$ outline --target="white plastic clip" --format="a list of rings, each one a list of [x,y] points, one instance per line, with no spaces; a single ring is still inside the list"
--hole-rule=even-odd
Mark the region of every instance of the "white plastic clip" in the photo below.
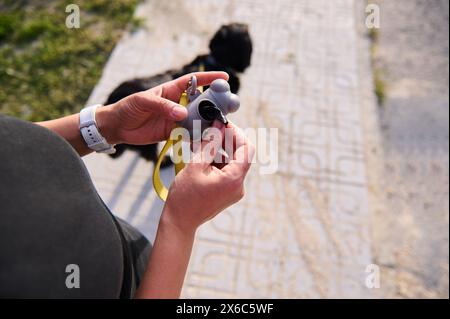
[[[197,98],[201,93],[200,90],[197,89],[197,79],[195,75],[193,75],[188,83],[188,87],[187,87],[186,91],[188,98],[189,102],[191,102]]]

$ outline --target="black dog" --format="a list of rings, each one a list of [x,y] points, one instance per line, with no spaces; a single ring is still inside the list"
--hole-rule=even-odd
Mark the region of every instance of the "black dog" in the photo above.
[[[114,103],[129,95],[151,88],[189,73],[199,71],[201,65],[205,71],[226,71],[229,75],[229,82],[231,90],[234,94],[238,92],[240,85],[238,73],[244,72],[246,68],[250,65],[252,50],[252,44],[247,25],[236,23],[222,26],[215,34],[209,44],[210,54],[197,56],[192,62],[184,66],[179,70],[170,70],[164,73],[149,77],[130,80],[122,83],[110,94],[105,104],[106,105]],[[149,161],[157,162],[157,144],[141,145],[120,144],[116,146],[116,153],[109,156],[117,158],[128,148],[139,152],[142,157]],[[166,157],[160,166],[164,167],[171,164],[170,158]]]

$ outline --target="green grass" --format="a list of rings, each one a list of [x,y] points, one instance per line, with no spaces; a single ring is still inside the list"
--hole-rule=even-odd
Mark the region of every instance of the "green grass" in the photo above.
[[[46,1],[36,0],[32,1],[4,0],[0,2],[0,113],[11,115],[32,121],[45,120],[77,112],[85,103],[94,86],[98,81],[105,63],[115,44],[125,30],[133,30],[141,26],[142,22],[133,18],[133,13],[138,0],[111,1],[107,0],[79,0],[75,3],[80,7],[80,29],[68,29],[64,23],[69,13],[65,12],[66,5],[75,2],[60,0]]]
[[[383,106],[385,102],[386,98],[386,85],[384,80],[382,74],[381,70],[377,69],[376,68],[373,72],[375,92],[376,98],[377,96],[377,101],[379,106]]]
[[[377,66],[377,52],[379,37],[379,30],[373,28],[368,31],[368,36],[371,42],[371,54],[373,74],[373,78],[374,92],[377,99],[378,106],[384,106],[387,96],[387,89],[382,70]]]
[[[376,47],[379,40],[379,32],[377,29],[373,28],[371,29],[369,29],[368,35],[370,40],[371,40],[372,45],[371,48],[371,52],[372,54],[376,54]]]

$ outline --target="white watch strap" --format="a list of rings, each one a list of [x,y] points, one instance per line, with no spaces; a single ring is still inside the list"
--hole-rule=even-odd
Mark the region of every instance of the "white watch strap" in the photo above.
[[[109,144],[103,136],[99,132],[95,118],[96,108],[103,105],[97,104],[82,109],[79,114],[80,118],[80,122],[79,126],[81,134],[89,148],[97,152],[111,154],[115,153],[114,145]]]

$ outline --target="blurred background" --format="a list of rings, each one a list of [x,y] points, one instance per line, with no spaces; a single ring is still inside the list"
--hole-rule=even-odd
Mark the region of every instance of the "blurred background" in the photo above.
[[[369,1],[379,7],[380,28],[367,28],[366,23],[368,2],[364,0],[287,0],[267,1],[245,0],[185,0],[159,1],[155,0],[15,1],[1,0],[0,5],[0,112],[32,121],[50,119],[77,112],[85,105],[105,102],[110,94],[120,83],[134,78],[149,77],[171,70],[180,70],[196,58],[210,53],[209,42],[221,26],[236,22],[247,25],[253,46],[250,66],[243,72],[236,72],[240,85],[241,109],[230,118],[244,128],[278,128],[277,170],[274,174],[260,175],[261,161],[254,165],[247,180],[245,198],[199,229],[183,292],[185,298],[267,298],[449,298],[449,240],[449,3],[445,0]],[[136,152],[127,150],[117,159],[101,154],[87,155],[84,160],[100,195],[113,212],[137,227],[153,242],[163,204],[154,193],[151,180],[153,164]],[[66,6],[71,3],[78,5],[80,12],[80,28],[66,28]],[[379,272],[379,288],[374,288],[366,283],[374,269]],[[168,184],[173,177],[173,169],[168,166],[161,173]]]

